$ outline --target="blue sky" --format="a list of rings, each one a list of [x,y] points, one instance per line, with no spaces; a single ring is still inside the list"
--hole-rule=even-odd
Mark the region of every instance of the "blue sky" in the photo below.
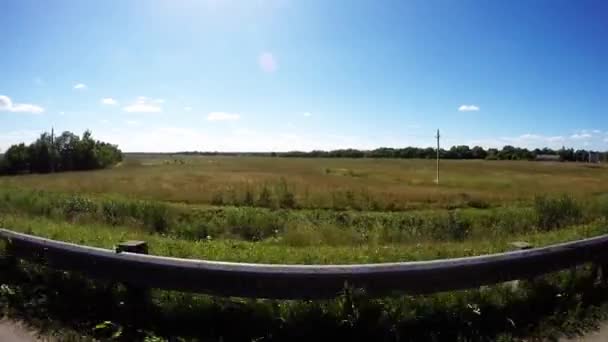
[[[440,128],[446,145],[459,144],[580,147],[608,150],[608,2],[601,0],[420,1],[294,0],[137,0],[71,1],[5,0],[0,15],[0,151],[13,143],[32,140],[42,130],[92,130],[96,137],[119,144],[124,151],[161,151],[194,150],[252,151],[419,146],[432,146],[435,129]]]

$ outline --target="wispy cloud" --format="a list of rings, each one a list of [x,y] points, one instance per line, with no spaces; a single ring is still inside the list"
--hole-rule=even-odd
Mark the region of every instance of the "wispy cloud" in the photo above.
[[[312,115],[312,113],[308,112],[304,112],[303,115],[305,117],[311,117]]]
[[[107,105],[117,105],[118,103],[115,99],[111,98],[102,98],[101,101],[102,104]]]
[[[14,131],[0,131],[0,152],[7,149],[11,145],[23,142],[29,142],[35,140],[39,136],[41,132],[37,130],[18,130]]]
[[[493,147],[500,148],[505,145],[511,145],[519,147],[534,148],[540,148],[547,147],[555,149],[560,149],[563,145],[567,148],[577,148],[590,147],[594,149],[603,150],[607,147],[605,145],[608,141],[608,137],[600,133],[594,133],[594,130],[575,130],[574,132],[563,135],[546,135],[538,133],[528,133],[517,136],[492,137],[484,139],[466,141],[470,145],[481,145],[485,147]]]
[[[235,113],[219,112],[212,112],[208,114],[207,119],[209,121],[235,121],[240,119],[240,115]]]
[[[592,137],[592,135],[588,133],[576,133],[570,136],[571,139],[580,140],[588,139]]]
[[[184,110],[188,112],[190,112],[192,109],[192,107],[186,106],[188,107],[184,107]]]
[[[88,88],[86,84],[81,83],[77,83],[79,84],[74,85],[73,89],[78,90],[84,90]]]
[[[32,104],[18,103],[13,103],[11,99],[8,96],[0,95],[0,111],[4,111],[18,113],[28,113],[39,114],[44,112],[44,108],[37,105]]]
[[[151,99],[141,96],[136,99],[136,101],[130,105],[123,107],[123,111],[131,113],[155,113],[162,112],[162,108],[158,101],[163,99]]]
[[[264,52],[259,55],[258,60],[258,64],[261,69],[265,72],[270,73],[272,73],[278,70],[278,63],[275,57],[272,53],[268,52]]]
[[[476,105],[461,105],[458,109],[458,111],[463,112],[469,112],[478,111],[481,109]]]

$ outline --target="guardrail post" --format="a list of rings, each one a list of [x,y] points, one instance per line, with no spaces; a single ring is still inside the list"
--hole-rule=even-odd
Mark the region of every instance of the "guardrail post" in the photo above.
[[[8,270],[12,271],[16,269],[17,263],[17,258],[14,249],[15,249],[14,245],[11,241],[10,239],[4,239],[5,248],[3,257],[2,258],[2,266]]]
[[[125,285],[127,290],[126,303],[129,314],[129,318],[137,327],[139,322],[138,317],[142,317],[145,312],[147,311],[149,302],[149,288],[147,288],[126,283]],[[128,241],[117,244],[116,248],[116,253],[126,252],[140,254],[148,254],[148,244],[144,241]]]
[[[516,242],[511,242],[509,245],[512,251],[525,250],[533,248],[533,247],[534,246],[527,242],[523,241],[514,241]],[[521,281],[525,281],[529,279],[517,279],[515,280],[509,281],[505,283],[506,286],[510,288],[514,291],[518,289],[520,285]]]
[[[593,262],[592,270],[593,274],[593,277],[596,282],[596,284],[607,284],[608,282],[608,258],[604,256],[602,256],[602,257]]]

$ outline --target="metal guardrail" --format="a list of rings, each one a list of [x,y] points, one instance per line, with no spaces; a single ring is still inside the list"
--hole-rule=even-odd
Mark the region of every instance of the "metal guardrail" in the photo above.
[[[525,279],[589,262],[602,263],[608,261],[608,235],[532,249],[480,256],[430,261],[355,265],[280,265],[237,263],[184,259],[129,253],[117,253],[111,250],[77,245],[33,236],[0,228],[0,238],[8,240],[15,257],[33,261],[42,261],[50,267],[62,270],[77,271],[94,278],[127,283],[135,286],[239,297],[286,299],[318,299],[335,297],[342,292],[346,284],[355,288],[363,288],[369,296],[380,296],[398,293],[421,294],[478,287],[518,279]]]

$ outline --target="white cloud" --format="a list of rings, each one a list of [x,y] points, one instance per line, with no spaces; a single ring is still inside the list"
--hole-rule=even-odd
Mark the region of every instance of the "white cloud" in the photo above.
[[[84,90],[88,88],[86,84],[81,83],[77,83],[79,84],[74,85],[73,89],[78,90]]]
[[[235,121],[240,119],[240,115],[235,113],[219,112],[212,112],[208,114],[207,119],[209,121]]]
[[[118,144],[123,151],[132,152],[168,152],[197,150],[202,151],[287,151],[296,150],[309,151],[315,149],[334,149],[348,147],[367,149],[389,144],[383,141],[369,140],[361,137],[321,134],[287,133],[262,130],[255,130],[245,127],[236,127],[228,132],[211,127],[194,127],[148,126],[149,123],[142,123],[140,127],[146,128],[134,130],[127,125],[119,126],[100,126],[96,131],[96,137],[104,141]],[[163,140],[163,144],[154,143]]]
[[[265,72],[270,73],[274,72],[279,69],[278,68],[278,63],[276,59],[273,54],[268,52],[263,52],[265,53],[260,54],[258,58],[258,64],[261,69]]]
[[[608,137],[600,134],[592,134],[593,130],[578,130],[566,135],[547,135],[530,133],[514,136],[499,137],[465,141],[463,142],[469,145],[479,145],[486,147],[500,148],[505,145],[510,145],[518,147],[522,147],[531,149],[547,147],[555,149],[560,149],[563,145],[567,148],[590,148],[603,151],[607,149]],[[457,140],[452,144],[461,144],[463,141]]]
[[[312,113],[308,112],[303,113],[303,116],[306,117],[311,117],[312,115]]]
[[[17,130],[15,131],[4,131],[0,132],[0,153],[3,149],[5,151],[9,146],[23,142],[28,143],[33,141],[39,136],[41,132],[37,130]]]
[[[153,113],[162,112],[162,109],[159,104],[158,100],[163,100],[161,99],[152,100],[140,95],[133,104],[123,107],[123,111],[131,113]]]
[[[570,136],[571,139],[580,140],[587,139],[592,137],[591,134],[585,133],[576,133]]]
[[[599,134],[602,132],[599,130],[595,129],[591,131],[595,134]]]
[[[529,134],[524,134],[519,137],[521,139],[539,139],[542,137],[539,135],[535,134],[531,134],[527,133]]]
[[[17,103],[13,103],[11,99],[8,96],[0,95],[0,111],[5,111],[17,113],[28,113],[39,114],[44,112],[44,108],[37,105],[29,104]]]
[[[126,123],[124,124],[127,124],[129,126],[139,126],[140,124],[140,122],[135,120],[128,120],[124,122]]]
[[[458,111],[462,112],[466,112],[479,111],[480,109],[478,106],[474,105],[461,105],[458,109]]]
[[[117,105],[118,103],[115,99],[111,98],[102,98],[101,101],[102,104],[107,105]]]
[[[99,121],[101,124],[109,124],[110,121],[106,119],[103,119]]]
[[[189,112],[190,111],[192,110],[192,107],[187,107],[189,106],[185,107],[184,106],[184,110]]]

